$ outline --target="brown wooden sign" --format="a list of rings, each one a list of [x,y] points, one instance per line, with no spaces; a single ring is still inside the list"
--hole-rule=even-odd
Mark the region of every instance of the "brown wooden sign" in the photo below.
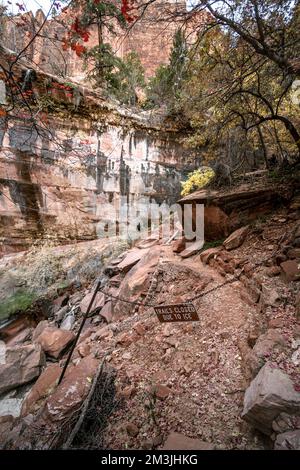
[[[188,321],[200,321],[196,309],[192,303],[187,303],[185,304],[177,304],[158,306],[154,307],[155,312],[160,322],[165,322]]]

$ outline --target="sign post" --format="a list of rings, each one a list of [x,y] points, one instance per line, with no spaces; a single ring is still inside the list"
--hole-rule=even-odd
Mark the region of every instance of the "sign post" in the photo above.
[[[187,303],[185,304],[176,304],[159,306],[155,306],[154,309],[160,322],[166,322],[189,321],[199,321],[198,313],[192,303]]]

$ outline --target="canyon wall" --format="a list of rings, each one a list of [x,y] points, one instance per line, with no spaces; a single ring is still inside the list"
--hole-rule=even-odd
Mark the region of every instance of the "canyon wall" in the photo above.
[[[32,244],[35,239],[49,238],[62,243],[73,241],[88,240],[103,236],[107,223],[114,223],[115,215],[120,209],[120,202],[128,203],[131,208],[143,202],[145,197],[150,201],[174,203],[180,194],[180,180],[200,162],[192,154],[184,149],[180,143],[181,133],[173,129],[161,127],[153,127],[144,116],[134,116],[128,111],[104,109],[102,101],[95,108],[102,113],[89,118],[70,114],[66,111],[48,113],[44,132],[42,127],[35,129],[26,114],[20,114],[20,118],[5,123],[3,118],[0,128],[0,241],[2,254],[22,250]]]
[[[181,16],[180,12],[186,13],[186,5],[185,1],[165,0],[148,5],[139,21],[128,25],[128,29],[122,29],[115,24],[116,34],[112,35],[106,28],[103,32],[104,41],[110,43],[115,54],[121,58],[130,52],[135,51],[139,55],[147,77],[152,76],[159,65],[164,64],[168,62],[174,34],[179,27],[186,29],[195,28],[193,17],[188,21]],[[42,30],[42,34],[38,36],[25,52],[25,57],[46,72],[58,75],[71,77],[84,80],[83,60],[70,50],[63,51],[61,40],[66,35],[74,18],[74,11],[66,9],[58,16],[46,22]],[[42,10],[38,10],[34,16],[31,12],[8,19],[4,25],[3,39],[5,46],[14,51],[19,52],[24,48],[45,20],[45,16]],[[96,46],[98,37],[95,25],[89,29],[90,35],[89,41],[84,44],[88,49]],[[192,37],[190,30],[187,36]],[[201,23],[198,17],[197,24]],[[199,15],[204,18],[204,14]]]

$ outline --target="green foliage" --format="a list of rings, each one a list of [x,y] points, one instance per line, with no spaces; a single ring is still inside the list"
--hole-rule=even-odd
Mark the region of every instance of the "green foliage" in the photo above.
[[[19,290],[14,294],[9,297],[5,300],[1,302],[0,307],[0,320],[3,320],[18,312],[21,312],[26,310],[31,306],[35,299],[35,295],[29,291]]]
[[[123,60],[119,60],[116,72],[115,70],[116,85],[113,91],[112,89],[114,95],[121,103],[131,105],[136,105],[138,101],[137,92],[145,88],[145,82],[144,69],[142,65],[139,57],[136,52],[132,52],[127,54]]]
[[[222,245],[225,239],[224,237],[224,239],[216,240],[204,243],[202,251],[206,250],[207,249],[217,247]]]
[[[208,185],[211,181],[214,178],[215,174],[212,168],[208,167],[203,167],[196,170],[188,175],[188,179],[181,183],[182,187],[181,196],[185,196],[189,194],[194,191],[201,189]]]
[[[108,94],[117,87],[117,80],[115,70],[119,63],[119,59],[115,55],[110,44],[104,42],[104,30],[108,31],[111,35],[116,35],[116,26],[125,27],[126,23],[119,7],[113,3],[104,1],[96,2],[93,0],[87,0],[82,8],[80,19],[81,28],[86,30],[90,27],[96,27],[98,43],[93,48],[89,49],[85,52],[85,65],[88,70],[88,77],[93,83],[95,87],[101,87],[107,90]]]
[[[187,76],[186,68],[188,51],[184,34],[180,28],[175,33],[173,41],[173,46],[171,51],[168,65],[162,65],[157,68],[155,75],[149,80],[148,91],[148,101],[154,106],[161,106],[165,104],[173,111],[177,100],[179,100],[182,85]]]

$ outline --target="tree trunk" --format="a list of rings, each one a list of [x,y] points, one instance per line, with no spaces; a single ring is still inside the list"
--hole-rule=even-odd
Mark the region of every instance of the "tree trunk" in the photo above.
[[[263,152],[263,156],[266,164],[266,168],[268,168],[268,164],[267,151],[263,136],[260,126],[257,127],[257,128]]]

